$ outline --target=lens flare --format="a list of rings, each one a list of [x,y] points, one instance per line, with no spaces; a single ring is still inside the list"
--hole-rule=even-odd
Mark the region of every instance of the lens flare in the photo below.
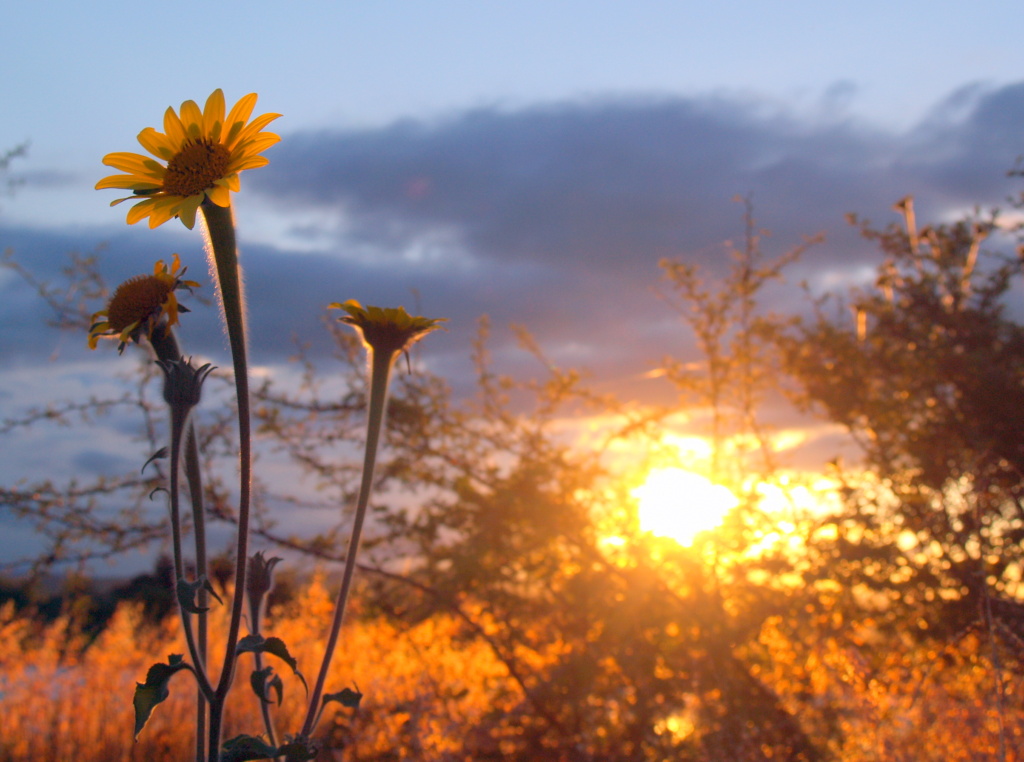
[[[682,545],[690,545],[699,533],[719,526],[727,513],[740,502],[728,488],[713,483],[701,475],[678,468],[664,468],[651,471],[643,484],[630,492],[638,501],[640,529],[658,536],[672,539]]]

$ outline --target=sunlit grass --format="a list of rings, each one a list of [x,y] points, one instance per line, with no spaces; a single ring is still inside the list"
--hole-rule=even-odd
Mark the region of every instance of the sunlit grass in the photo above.
[[[143,621],[140,606],[122,603],[102,633],[92,643],[74,629],[73,616],[64,615],[46,626],[16,614],[11,603],[0,609],[0,713],[4,721],[0,739],[0,760],[75,760],[79,762],[110,762],[114,760],[184,760],[193,754],[195,685],[183,672],[171,679],[171,697],[159,706],[136,744],[132,739],[133,717],[132,697],[136,682],[143,681],[150,663],[184,651],[180,625],[173,617],[158,625]],[[422,749],[425,759],[439,759],[461,746],[467,729],[479,725],[483,717],[503,702],[493,691],[494,685],[505,685],[506,670],[482,643],[459,639],[460,625],[451,618],[435,616],[414,626],[401,627],[376,619],[356,619],[345,629],[328,685],[333,693],[355,685],[366,695],[357,714],[338,708],[336,723],[329,708],[318,732],[339,741],[346,739],[354,752],[372,755],[410,744]],[[321,581],[317,580],[290,606],[272,612],[265,632],[285,639],[308,679],[318,663],[332,612],[332,600]],[[243,655],[227,713],[225,738],[262,727],[255,696],[247,686],[252,660]],[[273,711],[279,732],[294,733],[301,724],[307,695],[285,664],[270,660],[285,684],[284,702]],[[222,648],[223,631],[213,632],[212,648]]]
[[[972,634],[940,654],[931,645],[914,646],[912,641],[881,641],[870,629],[854,628],[843,638],[832,635],[827,617],[817,624],[822,636],[807,644],[780,617],[770,617],[747,655],[754,675],[801,715],[801,722],[827,744],[834,758],[857,762],[886,758],[966,760],[995,758],[996,710],[991,701],[991,670],[983,641]],[[180,760],[190,758],[195,691],[184,673],[171,680],[171,699],[160,705],[138,743],[132,743],[132,692],[150,663],[182,649],[178,623],[172,618],[159,625],[143,621],[139,606],[123,604],[100,635],[91,642],[73,626],[73,615],[62,616],[46,626],[16,614],[10,603],[0,610],[0,713],[3,719],[0,760],[73,760],[87,762]],[[345,629],[340,656],[329,680],[333,691],[356,684],[366,696],[357,715],[341,709],[319,729],[335,750],[322,753],[323,759],[463,759],[468,736],[493,738],[496,750],[504,733],[515,732],[514,707],[522,698],[506,669],[483,642],[470,636],[451,616],[435,615],[414,625],[401,626],[375,617],[356,616]],[[289,641],[302,669],[314,663],[331,614],[331,596],[317,578],[297,600],[272,612],[267,630]],[[229,703],[226,736],[259,726],[256,700],[242,683]],[[285,666],[275,663],[285,680],[285,702],[274,713],[280,728],[286,732],[302,720],[304,691]],[[652,730],[679,738],[698,731],[685,713],[670,712]],[[808,689],[841,718],[841,735],[833,735],[825,715],[819,716],[800,698]],[[1011,740],[1024,739],[1024,715],[1014,702],[1003,714]],[[238,683],[247,682],[250,662],[243,657]],[[558,659],[559,645],[553,640],[550,659]],[[915,756],[883,756],[885,751],[911,753]]]

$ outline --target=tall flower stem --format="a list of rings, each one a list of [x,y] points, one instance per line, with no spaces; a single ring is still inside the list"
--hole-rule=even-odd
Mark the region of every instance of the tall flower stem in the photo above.
[[[209,569],[208,564],[205,519],[198,444],[194,427],[190,423],[187,433],[185,460],[185,470],[193,506],[193,527],[196,551],[195,560],[197,574],[208,578]],[[198,667],[205,673],[207,668],[208,646],[208,615],[203,609],[208,608],[209,596],[205,588],[200,588],[197,595],[197,605],[201,610],[197,615]],[[205,746],[207,711],[208,711],[206,697],[200,689],[197,699],[197,737],[196,762],[206,762]]]
[[[273,569],[282,559],[275,557],[267,559],[263,552],[258,552],[248,559],[249,568],[248,573],[246,595],[249,606],[249,627],[253,635],[261,636],[263,613],[265,600],[273,585],[272,578]],[[270,701],[263,695],[258,698],[269,744],[272,748],[277,746],[277,740],[273,722],[270,712]],[[256,673],[261,673],[264,668],[262,655],[258,650],[253,653]],[[267,686],[264,678],[264,694]]]
[[[237,398],[240,467],[240,483],[234,595],[222,671],[210,709],[209,748],[209,762],[218,762],[224,704],[233,680],[239,630],[242,617],[247,564],[251,497],[252,461],[250,412],[244,299],[231,206],[220,207],[207,199],[201,205],[205,227],[208,255],[217,278],[217,288],[231,350]]]
[[[311,696],[301,735],[309,737],[316,722],[327,676],[340,633],[356,567],[356,561],[373,481],[376,456],[385,412],[390,374],[398,351],[380,352],[370,349],[371,377],[367,432],[361,482],[352,531],[350,536],[341,586],[337,600],[328,641],[318,676]]]
[[[208,569],[205,516],[198,445],[193,424],[189,419],[185,431],[185,473],[191,499],[195,550],[196,576],[208,577]],[[192,655],[196,672],[203,675],[207,681],[205,689],[201,683],[197,691],[196,746],[196,762],[205,762],[206,756],[207,698],[213,691],[207,676],[208,621],[205,610],[208,605],[208,592],[201,587],[197,594],[197,631],[195,637],[195,649]],[[162,323],[152,333],[150,341],[158,360],[173,362],[183,359],[179,344],[169,325]],[[175,562],[176,575],[181,578],[183,566],[176,557]],[[192,637],[189,631],[186,637]],[[184,620],[183,627],[188,627]]]
[[[172,541],[176,588],[179,581],[184,580],[184,569],[181,536],[180,503],[180,487],[181,455],[188,430],[189,408],[179,405],[171,405],[170,491]],[[181,605],[179,596],[179,605],[186,641],[193,663],[194,671],[202,694],[208,698],[214,695],[212,686],[202,665],[202,660],[194,635],[190,613]]]

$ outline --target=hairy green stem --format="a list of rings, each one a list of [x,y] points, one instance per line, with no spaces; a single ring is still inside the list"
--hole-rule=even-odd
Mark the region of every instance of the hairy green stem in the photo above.
[[[242,617],[247,564],[251,494],[252,455],[244,296],[231,207],[219,207],[207,199],[201,205],[207,240],[207,253],[217,280],[217,288],[231,350],[237,398],[240,470],[240,483],[234,596],[221,675],[210,709],[209,748],[209,762],[218,762],[224,705],[233,680],[239,630]]]
[[[341,587],[338,597],[326,648],[316,683],[312,692],[301,734],[307,737],[311,734],[318,718],[321,699],[333,654],[337,644],[356,567],[356,560],[372,484],[377,450],[386,406],[389,377],[397,352],[379,354],[371,349],[371,366],[370,395],[364,461],[354,520],[346,557]]]

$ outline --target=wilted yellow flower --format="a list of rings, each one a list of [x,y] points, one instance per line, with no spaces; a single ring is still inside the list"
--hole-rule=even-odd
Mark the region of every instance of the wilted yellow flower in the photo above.
[[[178,216],[188,229],[193,228],[198,208],[205,198],[222,207],[230,206],[230,192],[240,190],[238,172],[264,166],[269,162],[260,153],[278,142],[279,135],[260,131],[280,115],[264,114],[248,122],[258,96],[254,93],[248,94],[236,103],[225,120],[225,102],[223,92],[218,88],[209,97],[202,112],[193,100],[181,104],[180,115],[170,106],[165,113],[163,134],[150,126],[137,135],[141,146],[167,165],[148,156],[127,152],[110,153],[103,158],[104,164],[127,173],[105,177],[96,184],[96,189],[119,188],[134,191],[132,196],[115,200],[111,206],[143,196],[128,212],[127,223],[133,224],[147,217],[152,229]]]
[[[89,348],[95,349],[100,338],[116,338],[120,340],[118,349],[120,353],[129,341],[137,341],[143,333],[148,337],[163,315],[167,316],[168,327],[178,323],[178,313],[190,311],[177,302],[175,291],[182,288],[189,289],[200,286],[197,282],[180,278],[188,268],[180,268],[179,254],[174,254],[170,270],[162,259],[156,263],[153,275],[142,275],[133,277],[118,286],[105,309],[93,314],[89,336]]]
[[[329,307],[344,310],[349,314],[338,319],[352,326],[359,330],[366,345],[381,354],[395,355],[405,350],[428,333],[441,328],[440,323],[448,319],[432,319],[416,316],[410,316],[403,307],[395,308],[363,307],[357,300],[349,300],[343,303],[331,303]]]

